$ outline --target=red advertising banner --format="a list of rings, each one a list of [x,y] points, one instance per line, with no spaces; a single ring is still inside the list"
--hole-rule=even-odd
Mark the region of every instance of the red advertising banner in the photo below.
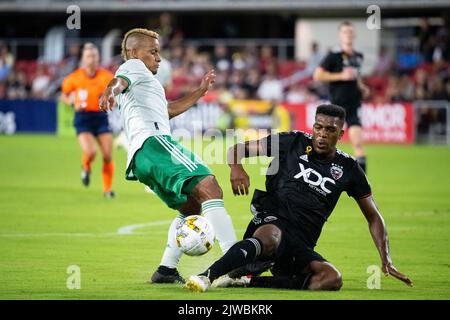
[[[415,117],[414,108],[411,103],[400,103],[378,104],[365,103],[360,110],[360,115],[364,131],[363,134],[365,141],[369,143],[385,143],[408,144],[414,143],[415,137]],[[292,117],[292,129],[311,132],[317,107],[320,103],[315,102],[313,103],[291,104],[283,104],[285,108],[289,111]],[[348,140],[347,132],[343,138],[344,142]]]

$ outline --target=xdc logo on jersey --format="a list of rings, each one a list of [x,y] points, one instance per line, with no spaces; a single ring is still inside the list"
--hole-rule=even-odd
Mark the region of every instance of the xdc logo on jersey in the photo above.
[[[305,168],[303,164],[299,162],[300,172],[293,177],[297,179],[303,178],[304,182],[309,184],[310,186],[319,187],[320,185],[320,189],[327,194],[331,193],[331,190],[330,190],[324,185],[328,182],[335,185],[336,184],[334,180],[330,178],[326,177],[324,177],[318,172],[311,168]]]

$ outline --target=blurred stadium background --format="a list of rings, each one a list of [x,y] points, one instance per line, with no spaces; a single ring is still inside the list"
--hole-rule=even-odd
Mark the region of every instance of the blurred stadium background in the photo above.
[[[367,140],[378,142],[413,143],[417,142],[450,143],[449,120],[450,2],[442,0],[417,1],[413,0],[373,1],[265,1],[240,1],[236,0],[204,1],[77,1],[16,0],[0,2],[0,133],[7,134],[26,132],[46,132],[64,134],[73,134],[67,108],[56,108],[55,102],[59,94],[62,79],[77,67],[81,45],[87,41],[96,43],[101,50],[101,64],[113,72],[120,64],[120,43],[122,34],[132,27],[141,26],[157,30],[162,35],[163,55],[170,63],[171,69],[164,78],[168,99],[176,99],[197,85],[201,76],[210,68],[216,68],[218,77],[215,89],[198,106],[185,115],[173,120],[174,127],[184,127],[194,119],[202,119],[202,129],[214,127],[234,127],[304,129],[310,127],[312,110],[319,100],[325,100],[329,97],[325,85],[312,81],[312,71],[326,53],[338,44],[336,30],[338,23],[344,19],[352,20],[357,28],[356,48],[364,53],[363,77],[371,89],[371,95],[366,102],[363,114]],[[365,24],[369,16],[365,9],[374,4],[381,8],[381,29],[369,30]],[[78,5],[81,11],[80,29],[69,30],[65,24],[72,12],[65,13],[70,4]],[[271,101],[271,103],[250,103],[245,100]]]
[[[450,185],[448,162],[450,154],[450,0],[392,0],[386,1],[330,0],[207,0],[92,0],[88,1],[44,0],[0,0],[0,299],[74,299],[196,299],[200,297],[169,286],[148,286],[144,283],[158,264],[165,245],[167,228],[173,213],[160,201],[143,191],[143,185],[123,180],[126,155],[121,149],[113,154],[117,169],[114,182],[117,198],[109,202],[101,197],[100,158],[94,163],[92,185],[86,190],[79,181],[80,153],[72,124],[73,108],[58,102],[62,80],[78,66],[81,45],[93,41],[100,49],[101,65],[114,72],[121,63],[120,46],[122,35],[131,28],[144,27],[156,30],[162,35],[163,57],[169,62],[160,73],[169,99],[175,99],[197,86],[202,75],[210,68],[216,68],[217,81],[213,90],[188,112],[171,120],[173,129],[198,130],[238,128],[247,129],[309,130],[317,103],[328,99],[327,86],[312,80],[312,71],[328,51],[338,45],[337,28],[340,21],[349,20],[357,26],[355,48],[364,53],[363,79],[371,87],[371,96],[364,101],[362,116],[368,153],[368,175],[387,223],[396,266],[415,280],[416,288],[408,288],[393,279],[383,280],[382,290],[368,290],[366,269],[369,264],[380,264],[364,219],[352,201],[343,196],[318,245],[318,251],[337,266],[344,274],[344,287],[340,293],[320,293],[238,289],[211,291],[202,297],[209,299],[449,299]],[[221,162],[210,165],[222,186],[226,204],[240,237],[249,220],[248,197],[233,197],[228,184],[229,169]],[[216,247],[214,252],[198,259],[185,257],[181,260],[180,271],[184,276],[198,272],[220,255]],[[66,268],[74,263],[82,269],[82,290],[68,290]],[[378,5],[381,10],[381,28],[371,30],[366,26],[369,5]],[[246,167],[252,177],[252,188],[265,188],[259,165]],[[68,9],[73,4],[81,9],[80,29],[69,29],[66,22],[74,12]],[[122,234],[115,231],[136,224],[139,230]],[[110,117],[117,132],[121,129],[113,112]],[[342,144],[343,150],[351,152],[349,144]]]

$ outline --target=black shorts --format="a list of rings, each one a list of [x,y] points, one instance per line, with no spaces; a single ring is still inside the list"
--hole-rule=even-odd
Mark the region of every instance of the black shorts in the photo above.
[[[268,224],[276,225],[282,232],[281,242],[277,250],[274,260],[275,263],[271,270],[274,275],[290,276],[304,273],[306,267],[313,261],[327,261],[320,254],[316,252],[298,236],[298,230],[290,222],[276,214],[276,210],[273,205],[266,201],[264,196],[265,192],[256,189],[253,197],[251,210],[254,216],[250,222],[244,235],[244,239],[252,237],[254,233],[260,226]]]
[[[362,126],[362,121],[361,123],[360,115],[361,105],[352,103],[351,104],[347,103],[331,102],[344,108],[346,112],[346,117],[345,121],[347,125],[347,127],[356,126]]]
[[[362,126],[362,125],[359,113],[361,109],[361,107],[359,106],[354,106],[350,107],[344,107],[346,111],[346,120],[347,127],[356,126]]]
[[[112,131],[109,122],[107,114],[102,112],[85,112],[81,111],[75,113],[74,122],[74,127],[75,125],[77,135],[83,132],[87,132],[91,133],[95,136],[105,133],[111,133]]]
[[[353,101],[343,101],[335,100],[331,99],[331,103],[340,106],[344,108],[346,112],[346,117],[345,121],[347,125],[347,127],[356,126],[362,126],[362,123],[360,117],[361,103],[359,99],[353,99]]]

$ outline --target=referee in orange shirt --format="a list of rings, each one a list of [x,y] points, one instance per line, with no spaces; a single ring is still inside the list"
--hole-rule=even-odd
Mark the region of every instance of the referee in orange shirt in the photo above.
[[[66,77],[62,84],[62,93],[61,100],[67,104],[73,105],[75,110],[74,124],[79,142],[82,152],[82,172],[81,177],[83,185],[88,186],[90,182],[91,164],[95,158],[96,154],[96,140],[103,155],[103,190],[105,198],[113,198],[112,184],[114,169],[114,165],[112,159],[113,135],[108,120],[107,114],[99,110],[99,99],[108,83],[115,76],[107,70],[99,67],[99,52],[97,47],[91,43],[86,43],[83,48],[80,64],[80,68],[75,71]]]

